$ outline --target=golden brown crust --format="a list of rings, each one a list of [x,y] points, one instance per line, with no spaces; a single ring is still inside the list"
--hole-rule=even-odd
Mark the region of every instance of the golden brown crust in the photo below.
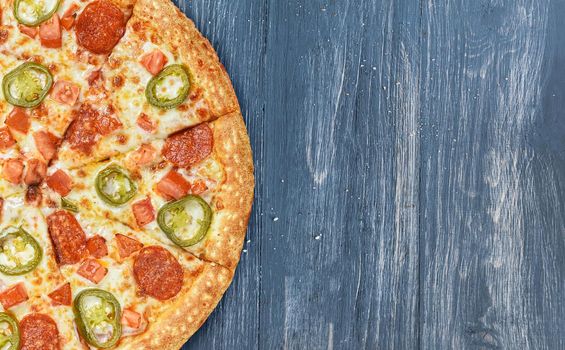
[[[249,140],[242,115],[238,112],[220,118],[210,124],[214,135],[214,150],[215,156],[223,166],[225,174],[225,181],[216,192],[212,201],[212,207],[214,211],[214,215],[208,235],[200,244],[194,246],[189,249],[205,260],[216,262],[231,269],[235,269],[239,260],[251,210],[254,190],[253,162]]]
[[[209,41],[198,31],[193,22],[186,17],[170,0],[139,0],[134,7],[131,26],[135,29],[137,20],[144,27],[144,22],[157,30],[160,38],[178,51],[181,61],[187,65],[197,85],[201,87],[211,110],[212,115],[218,117],[239,110],[239,105],[229,77],[225,69]]]
[[[180,348],[202,325],[216,306],[231,282],[233,275],[231,271],[221,266],[210,263],[204,263],[203,268],[196,276],[192,275],[185,276],[185,281],[182,291],[171,301],[164,302],[164,312],[154,315],[154,319],[149,320],[148,328],[143,334],[130,337],[124,337],[117,346],[118,349],[175,350]]]

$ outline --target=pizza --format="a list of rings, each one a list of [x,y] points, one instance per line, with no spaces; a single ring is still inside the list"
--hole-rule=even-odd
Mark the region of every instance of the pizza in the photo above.
[[[251,208],[254,186],[253,165],[249,140],[234,89],[212,46],[170,0],[0,0],[0,229],[0,349],[179,349],[206,320],[231,282],[239,260]]]

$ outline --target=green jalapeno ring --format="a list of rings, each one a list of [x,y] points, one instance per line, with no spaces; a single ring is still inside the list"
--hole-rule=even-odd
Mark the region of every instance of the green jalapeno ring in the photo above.
[[[76,213],[78,213],[79,209],[77,204],[74,202],[64,197],[62,197],[61,200],[61,207],[66,210]]]
[[[177,107],[185,101],[189,93],[191,85],[188,69],[183,64],[174,64],[166,67],[148,82],[145,92],[147,101],[154,106],[163,109],[171,109]],[[158,90],[166,80],[166,77],[175,76],[181,79],[181,83],[182,85],[177,95],[171,98],[161,97],[160,99]]]
[[[208,203],[198,196],[194,195],[189,195],[177,200],[166,204],[162,207],[160,209],[157,216],[157,222],[162,231],[163,231],[172,242],[181,247],[188,247],[196,244],[204,238],[208,231],[212,218],[212,211]],[[192,219],[179,217],[182,215],[186,216],[186,205],[190,202],[197,204],[202,211],[202,218],[196,223],[199,227],[193,235],[190,238],[186,239],[179,237],[178,229],[172,221],[180,221],[184,219]],[[173,215],[172,219],[168,220],[167,216]]]
[[[3,230],[0,236],[0,253],[3,253],[9,257],[13,253],[9,250],[5,249],[4,243],[17,245],[20,244],[20,248],[25,249],[27,245],[30,245],[33,250],[33,255],[28,262],[24,263],[15,262],[15,266],[8,266],[0,263],[0,272],[6,275],[21,275],[29,272],[36,268],[41,261],[43,253],[39,243],[26,231],[20,227],[19,228],[11,226]],[[11,239],[20,239],[20,242],[7,242]],[[17,260],[17,257],[13,256],[11,257]]]
[[[7,102],[15,106],[27,108],[32,108],[38,106],[45,98],[52,86],[53,82],[53,78],[47,67],[33,62],[25,62],[4,76],[2,83],[3,94]],[[44,77],[44,82],[33,76],[34,72]],[[13,96],[13,87],[19,90],[19,96]]]
[[[137,192],[137,188],[135,184],[124,169],[116,165],[111,165],[100,171],[97,176],[95,182],[95,186],[97,193],[103,201],[113,206],[119,206],[125,204],[134,197]],[[110,184],[111,180],[114,184],[114,187],[118,186],[118,188],[111,191],[107,188]]]
[[[45,12],[39,12],[44,9],[39,9],[36,4],[29,4],[34,0],[15,0],[13,10],[14,16],[18,22],[24,25],[31,27],[35,27],[48,20],[53,16],[58,9],[60,5],[61,0],[55,0],[53,8]],[[20,3],[28,3],[28,5],[34,7],[34,11],[37,16],[36,20],[25,20],[21,15]]]
[[[110,293],[104,290],[98,289],[85,289],[76,296],[73,303],[73,311],[75,315],[75,320],[79,331],[85,340],[91,345],[100,348],[108,348],[114,346],[120,338],[122,333],[121,318],[121,307],[117,299]],[[102,342],[97,339],[93,329],[102,322],[107,322],[112,328],[112,335],[107,341]],[[101,304],[102,309],[93,310],[89,309],[84,305],[87,297],[94,297],[99,299]],[[105,308],[108,306],[112,309],[109,314],[100,314],[106,312]],[[95,317],[98,319],[93,319]]]
[[[20,333],[18,324],[15,318],[9,314],[5,312],[0,312],[0,324],[4,322],[8,324],[11,334],[0,334],[0,348],[4,349],[5,345],[10,342],[10,346],[5,350],[16,350],[19,348],[20,338]]]

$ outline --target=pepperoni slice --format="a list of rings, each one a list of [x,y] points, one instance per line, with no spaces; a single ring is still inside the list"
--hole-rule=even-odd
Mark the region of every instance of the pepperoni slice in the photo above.
[[[48,228],[50,237],[54,247],[57,261],[60,265],[77,263],[87,254],[86,243],[86,236],[82,228],[74,216],[67,211],[60,210],[47,217]]]
[[[106,240],[102,237],[98,235],[92,237],[87,240],[87,249],[91,256],[95,258],[101,258],[107,255],[108,253],[107,245],[106,244]]]
[[[27,185],[37,185],[41,183],[46,175],[47,169],[47,165],[43,161],[33,158],[27,162],[26,172],[24,176],[24,183]]]
[[[108,54],[118,42],[125,32],[125,17],[121,10],[110,2],[106,0],[99,0],[88,4],[77,19],[75,28],[78,44],[94,54]]]
[[[63,197],[69,194],[72,189],[73,182],[71,177],[67,173],[60,169],[51,175],[46,179],[46,183],[49,187],[55,191]]]
[[[123,259],[128,257],[135,252],[143,248],[143,244],[138,241],[134,239],[121,234],[116,234],[116,238],[119,256]]]
[[[8,128],[9,127],[4,127],[0,128],[0,150],[4,150],[9,148],[13,146],[16,142],[12,136]]]
[[[72,295],[70,283],[66,283],[58,288],[52,292],[48,294],[48,298],[52,299],[54,305],[63,305],[70,306],[72,302]]]
[[[133,268],[135,279],[141,292],[145,294],[160,300],[167,300],[177,295],[181,290],[183,283],[184,272],[181,266],[175,257],[167,250],[159,246],[149,246],[141,250],[135,259]]]
[[[20,350],[57,350],[61,349],[57,325],[53,319],[47,315],[38,313],[27,314],[19,323],[20,331],[20,335],[21,341],[20,346]]]
[[[179,199],[183,197],[188,194],[191,188],[190,183],[180,174],[176,170],[172,170],[164,176],[156,185],[156,189],[158,193],[168,200],[173,199]]]
[[[183,168],[187,168],[203,160],[212,152],[213,144],[213,132],[207,124],[201,124],[197,126],[172,135],[167,139],[162,151],[164,157],[176,166]]]
[[[155,219],[155,211],[152,205],[150,197],[132,204],[132,210],[136,220],[137,224],[141,227],[151,222]]]
[[[52,159],[56,152],[60,141],[58,137],[51,133],[47,131],[43,131],[34,132],[33,136],[35,143],[36,147],[46,161],[48,162]]]
[[[100,135],[106,135],[122,126],[122,124],[116,119],[111,116],[103,115],[88,104],[83,104],[78,110],[74,112],[74,120],[70,125],[65,134],[65,140],[69,143],[71,148],[85,154],[90,154],[96,143],[97,139]]]
[[[14,107],[6,119],[5,124],[11,129],[19,132],[25,134],[29,131],[30,125],[30,119],[26,112],[25,108],[18,107]]]

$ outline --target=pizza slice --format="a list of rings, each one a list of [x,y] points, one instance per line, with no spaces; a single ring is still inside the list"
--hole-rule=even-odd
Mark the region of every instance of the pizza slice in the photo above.
[[[30,342],[36,344],[36,337],[38,332],[45,336],[42,349],[60,348],[52,346],[59,345],[66,349],[78,349],[83,348],[75,334],[72,320],[67,312],[60,310],[58,306],[64,303],[64,294],[65,278],[58,270],[55,253],[52,247],[48,232],[47,222],[41,212],[22,195],[14,195],[3,200],[1,215],[0,234],[0,303],[1,307],[0,318],[4,335],[11,339],[9,342],[18,341],[22,349],[28,348]],[[14,327],[14,323],[19,323],[19,328]],[[6,332],[6,326],[11,329]]]
[[[164,141],[156,140],[124,155],[77,169],[67,170],[52,168],[42,188],[45,200],[55,203],[62,203],[73,210],[89,215],[117,220],[135,229],[140,230],[169,246],[179,246],[205,260],[217,262],[231,268],[236,266],[244,236],[249,212],[241,212],[252,205],[250,201],[253,183],[249,143],[241,115],[237,113],[175,133]]]
[[[135,5],[124,36],[113,50],[107,62],[100,72],[98,84],[100,94],[93,94],[75,114],[75,119],[68,131],[59,153],[59,160],[64,166],[72,168],[96,160],[104,159],[116,154],[132,150],[154,139],[163,139],[173,132],[240,110],[228,76],[210,44],[197,30],[194,25],[169,1],[140,0]]]
[[[82,1],[68,0],[0,0],[0,51],[3,55],[1,59],[17,60],[17,65],[0,73],[3,78],[3,91],[9,95],[3,97],[6,102],[26,116],[27,126],[14,135],[23,152],[35,158],[50,158],[74,117],[73,109],[90,93],[91,83],[97,76],[110,51],[124,33],[127,16],[131,15],[132,2],[127,0],[112,2],[108,0]],[[44,151],[44,142],[48,142],[48,155]],[[4,110],[3,114],[6,118],[12,110]]]
[[[207,317],[231,281],[232,271],[217,265],[202,261],[177,248],[162,246],[158,241],[139,231],[109,220],[103,221],[87,215],[76,214],[57,207],[44,208],[51,238],[58,253],[58,262],[65,281],[62,303],[74,311],[74,319],[81,337],[89,346],[104,348],[118,345],[125,349],[159,348],[174,339],[171,327],[176,327],[173,332],[180,332],[188,336],[197,330]]]

